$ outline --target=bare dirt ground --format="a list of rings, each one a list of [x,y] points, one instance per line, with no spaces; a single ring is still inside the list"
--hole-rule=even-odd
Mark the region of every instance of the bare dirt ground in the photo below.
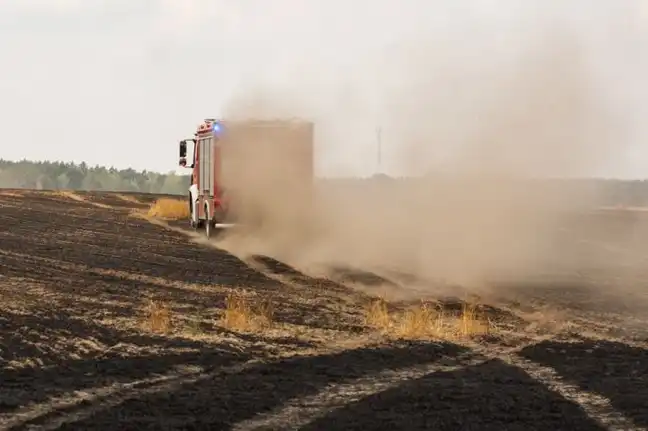
[[[638,235],[631,248],[616,245],[614,232],[624,226],[648,223],[642,212],[609,212],[578,219],[559,240],[555,269],[523,284],[511,283],[491,290],[487,311],[496,329],[490,336],[464,339],[410,340],[384,336],[365,325],[364,311],[372,293],[394,292],[390,307],[406,307],[407,276],[395,273],[393,281],[339,268],[326,278],[306,275],[263,255],[246,262],[220,249],[193,242],[183,226],[132,216],[133,209],[145,209],[157,196],[3,190],[0,195],[0,429],[309,429],[559,430],[648,429],[648,332],[646,325],[647,266],[641,252],[646,236]],[[262,331],[232,331],[220,324],[227,294],[244,289],[251,297],[275,302],[275,325]],[[584,264],[577,273],[560,267],[560,253],[597,256],[596,261],[625,252],[624,271],[611,278]],[[145,328],[147,303],[150,299],[170,306],[171,332],[160,334]],[[448,299],[440,304],[450,309],[461,305]]]

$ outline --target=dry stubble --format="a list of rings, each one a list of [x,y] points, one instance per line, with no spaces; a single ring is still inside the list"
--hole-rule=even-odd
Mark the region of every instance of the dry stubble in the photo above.
[[[240,293],[230,293],[226,299],[226,306],[221,319],[221,323],[225,328],[242,331],[246,331],[268,329],[273,325],[274,311],[274,303],[270,300],[265,300],[253,301],[248,297]]]
[[[464,302],[460,314],[453,314],[446,311],[441,307],[432,303],[421,301],[419,305],[414,306],[403,309],[389,310],[388,303],[382,298],[378,298],[371,301],[365,311],[365,324],[387,336],[404,339],[437,339],[456,340],[494,333],[494,328],[484,314],[480,310],[480,305],[475,302]]]
[[[148,211],[148,216],[165,220],[175,220],[188,219],[190,216],[187,200],[169,198],[160,198],[152,204]]]

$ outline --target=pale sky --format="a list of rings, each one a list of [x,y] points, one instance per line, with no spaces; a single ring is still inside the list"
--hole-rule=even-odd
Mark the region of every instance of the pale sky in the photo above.
[[[376,125],[382,125],[384,171],[397,174],[404,156],[403,140],[424,140],[436,158],[451,151],[471,132],[469,106],[479,99],[468,99],[490,81],[501,79],[501,71],[541,35],[553,34],[555,25],[567,30],[583,45],[598,97],[605,99],[617,122],[618,157],[611,157],[607,166],[598,166],[601,176],[648,177],[648,71],[648,0],[163,0],[0,0],[0,130],[3,140],[0,158],[74,161],[160,171],[177,169],[177,141],[190,136],[202,118],[219,117],[261,92],[274,101],[265,112],[275,115],[298,114],[316,120],[318,172],[325,175],[369,175],[376,171]]]

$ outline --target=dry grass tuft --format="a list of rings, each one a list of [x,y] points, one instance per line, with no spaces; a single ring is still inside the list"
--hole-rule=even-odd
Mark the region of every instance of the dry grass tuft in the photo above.
[[[192,336],[200,336],[204,334],[204,332],[200,321],[196,320],[188,320],[185,324],[184,331],[185,329],[186,333]]]
[[[190,213],[187,201],[179,199],[169,198],[160,198],[150,206],[148,213],[148,216],[167,220],[178,220],[188,218],[190,217]]]
[[[465,337],[477,336],[490,334],[491,330],[491,325],[487,318],[483,316],[479,309],[479,302],[464,302],[461,315],[459,320],[460,334]]]
[[[365,324],[369,326],[386,332],[391,326],[391,317],[385,300],[381,297],[374,300],[369,304],[365,314]]]
[[[147,309],[147,325],[150,330],[160,333],[168,333],[171,329],[171,314],[168,306],[165,304],[159,301],[150,300]]]
[[[406,338],[415,339],[431,337],[440,337],[441,333],[440,329],[442,321],[440,318],[441,314],[437,311],[431,308],[430,305],[422,302],[419,306],[406,310],[400,317],[398,324],[395,329],[398,336],[402,338]]]
[[[448,339],[467,338],[491,333],[491,323],[481,314],[479,304],[474,298],[464,303],[460,313],[452,315],[429,303],[422,302],[418,305],[405,310],[390,313],[386,301],[382,298],[377,298],[370,303],[366,310],[365,317],[365,324],[387,335],[407,339]]]
[[[255,330],[272,327],[274,316],[274,305],[271,300],[262,301],[253,306],[250,300],[240,293],[230,293],[226,299],[226,307],[221,320],[222,325],[228,329],[245,331],[248,330]]]

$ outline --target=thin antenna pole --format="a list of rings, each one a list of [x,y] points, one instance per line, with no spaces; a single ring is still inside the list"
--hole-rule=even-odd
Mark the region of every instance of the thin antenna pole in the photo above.
[[[382,147],[381,132],[381,128],[380,126],[376,128],[377,148],[377,164],[378,172],[382,172]]]

